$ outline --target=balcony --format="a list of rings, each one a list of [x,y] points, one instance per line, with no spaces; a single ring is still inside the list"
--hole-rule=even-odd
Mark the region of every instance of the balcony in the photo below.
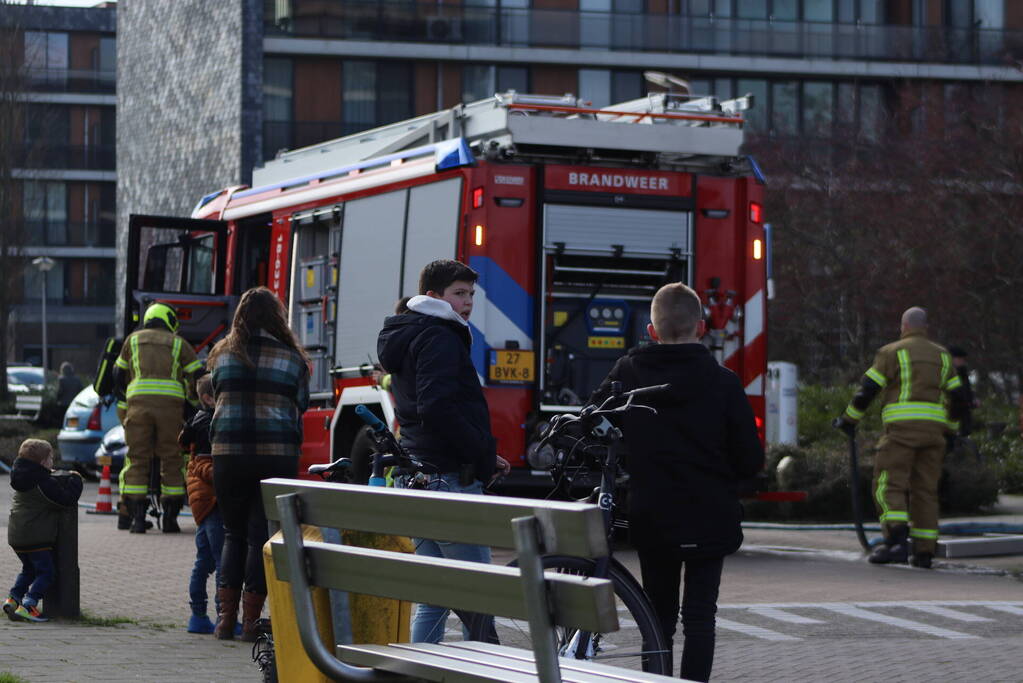
[[[458,6],[394,1],[333,2],[326,0],[278,0],[266,15],[266,35],[377,41],[682,53],[868,61],[963,64],[1012,65],[1014,56],[1023,54],[1023,31],[960,29],[937,26],[903,26],[732,19],[672,15]]]
[[[91,247],[106,248],[115,247],[116,229],[113,221],[77,222],[27,220],[23,222],[25,239],[24,247],[52,246],[71,247]]]
[[[87,146],[49,143],[44,140],[31,144],[14,146],[14,163],[17,167],[29,169],[92,170],[114,170],[116,166],[116,151],[114,145],[91,145]]]
[[[26,90],[40,92],[62,92],[112,94],[116,92],[116,71],[110,71],[67,69],[50,69],[30,68],[25,71]]]

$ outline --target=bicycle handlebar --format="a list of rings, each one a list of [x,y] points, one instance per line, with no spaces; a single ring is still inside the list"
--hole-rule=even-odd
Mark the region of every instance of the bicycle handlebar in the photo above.
[[[356,407],[355,411],[356,415],[362,419],[377,435],[387,431],[387,427],[375,414],[364,405],[361,404]]]
[[[590,431],[600,423],[597,418],[616,413],[623,413],[633,409],[640,408],[657,412],[653,407],[640,404],[633,404],[633,399],[639,396],[657,393],[670,389],[671,384],[665,384],[640,387],[626,392],[614,391],[615,381],[612,385],[612,393],[599,407],[592,404],[583,407],[578,415],[562,414],[555,417],[552,421],[548,431],[541,440],[539,444],[541,448],[547,445],[553,437],[559,436],[561,431],[571,424],[582,423],[586,431]],[[605,408],[611,403],[625,398],[625,404],[612,408]]]

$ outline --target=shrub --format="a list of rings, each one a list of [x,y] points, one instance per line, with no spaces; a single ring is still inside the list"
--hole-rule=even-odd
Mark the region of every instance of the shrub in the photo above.
[[[746,504],[747,517],[751,519],[793,519],[826,522],[852,521],[851,483],[848,450],[843,446],[819,443],[810,447],[780,446],[770,448],[768,454],[768,477],[772,490],[807,491],[807,499],[803,502],[770,503],[753,501]],[[978,461],[975,452],[962,450],[946,458],[942,479],[939,485],[939,504],[943,514],[977,513],[997,502],[999,476],[991,460]],[[864,439],[858,439],[859,453],[859,497],[865,521],[877,522],[871,490],[873,466],[873,447]]]

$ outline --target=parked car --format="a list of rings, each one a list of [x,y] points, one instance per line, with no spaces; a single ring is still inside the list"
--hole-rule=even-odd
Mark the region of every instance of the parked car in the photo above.
[[[98,470],[102,470],[102,464],[100,460],[101,456],[109,456],[112,475],[118,473],[123,466],[124,460],[128,450],[124,434],[123,426],[118,424],[107,432],[103,437],[99,446],[95,452],[95,465]]]
[[[52,371],[47,371],[44,378],[43,368],[32,366],[7,366],[7,377],[8,391],[13,394],[26,393],[42,393],[49,386],[55,386],[57,379],[57,374]]]
[[[62,460],[88,472],[94,471],[96,466],[95,453],[104,435],[111,429],[120,424],[116,410],[116,402],[104,403],[90,385],[81,391],[72,402],[65,414],[57,440]]]

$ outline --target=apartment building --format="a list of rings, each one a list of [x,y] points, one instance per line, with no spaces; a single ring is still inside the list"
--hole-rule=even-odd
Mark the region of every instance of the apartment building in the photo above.
[[[870,139],[900,111],[908,133],[941,120],[946,101],[979,97],[994,107],[1010,107],[1022,91],[1023,3],[1006,0],[258,0],[125,0],[118,7],[118,243],[123,250],[128,213],[186,216],[200,197],[216,189],[251,182],[251,168],[282,150],[301,147],[508,90],[550,94],[574,93],[598,107],[638,97],[660,87],[646,79],[646,71],[660,72],[688,81],[692,92],[725,98],[752,93],[757,103],[747,114],[752,135],[828,139],[836,130]],[[124,258],[120,258],[117,282],[123,282]]]
[[[1021,79],[1017,58],[1023,56],[1023,4],[1001,0],[531,0],[361,0],[350,2],[315,0],[267,0],[264,11],[263,110],[263,158],[272,157],[279,149],[296,147],[508,90],[558,94],[572,92],[598,106],[638,97],[657,86],[645,81],[644,71],[663,71],[689,81],[692,92],[726,98],[752,92],[757,104],[748,114],[752,131],[780,135],[827,135],[833,123],[851,125],[866,132],[877,130],[884,116],[911,99],[940,107],[944,98],[964,97],[979,89],[998,100],[1004,87],[1017,88]]]
[[[45,281],[47,320],[47,366],[54,369],[63,361],[71,361],[80,373],[92,372],[102,341],[113,332],[114,299],[116,168],[115,163],[116,93],[115,11],[111,3],[99,3],[96,8],[6,6],[9,18],[19,29],[15,49],[24,71],[20,81],[27,109],[22,131],[7,131],[13,143],[14,214],[10,219],[23,228],[25,268],[16,288],[6,352],[9,362],[42,363],[42,301]],[[30,263],[39,256],[51,258],[54,266],[45,274]]]

